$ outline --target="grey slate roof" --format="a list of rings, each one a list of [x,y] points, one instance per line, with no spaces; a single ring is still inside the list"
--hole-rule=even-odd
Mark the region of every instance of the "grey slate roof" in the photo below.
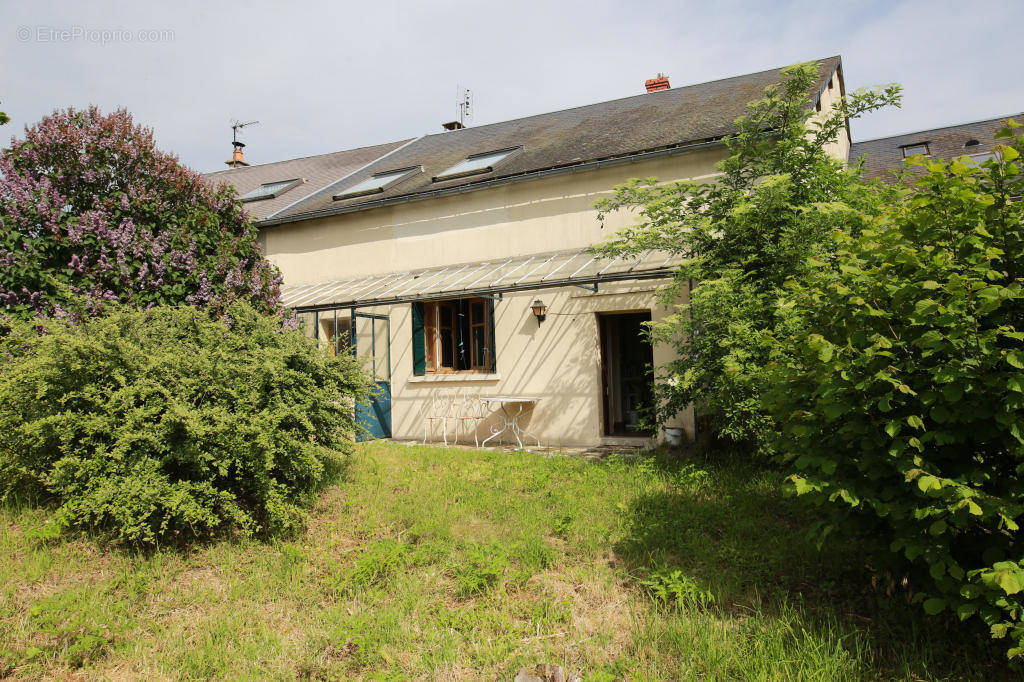
[[[986,120],[856,142],[851,147],[849,160],[853,162],[865,154],[865,177],[871,179],[880,177],[892,180],[891,171],[901,167],[904,161],[903,147],[927,142],[931,157],[948,159],[967,154],[987,153],[991,151],[998,141],[992,137],[1003,128],[1008,117],[1024,124],[1024,114],[1019,113]],[[978,145],[964,146],[970,140],[978,140]]]
[[[650,93],[503,122],[426,135],[339,182],[333,183],[272,218],[270,224],[376,205],[452,188],[467,188],[503,178],[510,179],[537,172],[720,139],[735,130],[734,120],[745,113],[748,102],[763,97],[765,87],[781,80],[779,68],[766,71]],[[520,151],[495,165],[490,172],[434,183],[432,179],[467,156],[517,146]],[[376,194],[336,201],[333,196],[378,172],[419,165],[424,169]],[[842,68],[839,56],[820,60],[820,78],[810,95],[813,106],[836,70]]]
[[[341,178],[408,142],[404,140],[395,142],[313,156],[219,171],[203,175],[207,182],[216,185],[227,183],[233,185],[240,196],[245,194],[263,184],[303,177],[306,181],[273,198],[243,203],[244,209],[258,221],[266,218],[275,212],[337,181]]]

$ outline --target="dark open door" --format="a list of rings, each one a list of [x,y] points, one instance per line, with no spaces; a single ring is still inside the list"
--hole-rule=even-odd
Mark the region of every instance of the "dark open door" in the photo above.
[[[352,344],[355,355],[360,360],[363,367],[372,376],[374,384],[373,393],[368,404],[357,404],[357,422],[364,429],[358,436],[358,440],[368,440],[391,437],[392,431],[391,406],[390,328],[388,316],[353,312],[351,326]]]
[[[653,364],[653,349],[646,333],[645,324],[652,320],[649,312],[636,313],[599,314],[602,381],[603,420],[604,434],[610,436],[648,436],[652,433],[644,426],[644,419],[653,404],[652,368]]]

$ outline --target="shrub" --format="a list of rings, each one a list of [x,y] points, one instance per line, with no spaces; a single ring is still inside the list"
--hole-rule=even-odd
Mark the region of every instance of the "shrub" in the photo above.
[[[909,574],[914,597],[930,614],[950,609],[963,619],[980,616],[997,638],[1009,634],[1016,642],[1010,654],[1023,653],[1024,549],[1017,541],[1024,500],[1024,212],[1018,198],[1024,194],[1024,178],[1019,161],[1024,141],[1008,128],[999,135],[1008,141],[999,160],[985,161],[980,167],[966,159],[947,161],[914,159],[914,183],[905,200],[890,204],[877,224],[857,239],[844,238],[834,267],[822,263],[803,285],[795,286],[786,305],[789,329],[780,335],[775,382],[767,402],[783,427],[782,453],[792,470],[792,489],[823,506],[827,514],[818,530],[823,538],[835,530],[867,530],[887,540]]]
[[[29,496],[56,504],[55,527],[88,529],[118,541],[139,544],[190,541],[228,533],[268,535],[294,530],[304,521],[302,508],[311,495],[340,472],[355,432],[353,401],[363,397],[367,384],[353,357],[325,355],[300,333],[283,329],[279,319],[261,314],[246,304],[235,303],[220,321],[191,307],[157,307],[147,311],[122,310],[74,323],[55,320],[32,323],[7,320],[8,333],[0,338],[0,497]],[[41,335],[29,324],[46,325]]]
[[[138,126],[124,109],[106,115],[94,108],[57,111],[26,130],[24,139],[13,139],[10,148],[0,152],[0,306],[20,317],[98,314],[113,301],[134,307],[187,304],[222,311],[234,300],[245,300],[263,311],[279,311],[279,273],[259,252],[256,228],[241,208],[231,187],[211,188],[200,175],[181,165],[175,156],[157,150],[151,131]]]
[[[780,83],[766,87],[763,98],[749,103],[746,114],[735,121],[736,131],[723,140],[728,156],[717,165],[720,172],[713,180],[660,183],[654,178],[630,181],[596,204],[600,217],[624,209],[637,212],[637,223],[618,233],[599,249],[608,256],[642,255],[652,248],[684,257],[670,284],[659,292],[661,303],[677,312],[649,325],[651,340],[675,349],[675,359],[657,369],[658,418],[665,420],[692,404],[711,419],[714,432],[765,454],[770,450],[764,436],[774,428],[760,399],[769,350],[760,340],[759,332],[776,327],[774,304],[786,279],[804,272],[808,256],[832,252],[832,229],[838,225],[855,232],[863,221],[864,202],[871,199],[856,174],[827,151],[834,141],[846,135],[847,120],[899,102],[899,87],[853,93],[822,113],[815,113],[812,97],[818,94],[818,66],[810,62],[782,69]]]

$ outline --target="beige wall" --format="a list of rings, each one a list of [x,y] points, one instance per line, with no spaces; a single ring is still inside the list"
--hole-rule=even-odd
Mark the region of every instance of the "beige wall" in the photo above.
[[[634,163],[520,182],[428,200],[415,201],[375,209],[265,228],[266,255],[281,268],[288,285],[313,283],[346,277],[376,274],[535,253],[584,248],[599,242],[633,220],[628,214],[612,215],[603,229],[592,204],[629,178],[655,176],[662,180],[711,177],[715,172],[714,164],[724,156],[721,147]]]
[[[592,205],[599,197],[610,196],[613,187],[633,177],[657,177],[661,180],[712,178],[724,149],[714,148],[634,163],[522,182],[446,197],[272,227],[263,231],[267,256],[280,267],[289,285],[559,250],[580,249],[598,243],[634,220],[629,214],[610,216],[603,228]],[[413,377],[411,350],[411,308],[409,304],[359,311],[389,314],[391,326],[392,402],[393,435],[397,438],[423,438],[422,408],[433,392],[458,389],[489,395],[527,395],[541,398],[523,423],[548,446],[578,446],[599,444],[603,433],[603,410],[597,313],[650,311],[655,321],[674,311],[656,305],[653,280],[602,285],[597,293],[575,287],[510,294],[495,304],[496,375],[466,375]],[[538,296],[548,305],[548,317],[539,328],[529,305]],[[682,427],[693,437],[693,410],[686,410],[668,425]],[[671,348],[654,348],[656,367],[672,358]],[[481,428],[480,439],[490,434],[486,423]],[[430,436],[440,438],[439,429]]]
[[[836,105],[842,94],[842,86],[838,70],[832,76],[832,86],[831,90],[826,86],[821,98],[821,113],[818,118],[824,117]],[[841,133],[838,139],[832,143],[825,146],[825,150],[834,157],[847,164],[850,150],[850,138],[848,129]]]
[[[656,304],[654,293],[658,281],[604,284],[596,294],[577,287],[510,294],[495,304],[496,374],[413,376],[411,304],[366,310],[389,315],[391,324],[392,400],[393,436],[402,439],[423,439],[424,433],[420,410],[433,392],[459,390],[487,395],[531,396],[541,398],[523,421],[527,429],[537,435],[544,446],[589,446],[601,442],[603,431],[603,407],[598,322],[597,313],[651,311],[654,321],[672,312]],[[538,296],[548,307],[547,318],[539,325],[529,306]],[[692,410],[686,410],[669,424],[693,432]],[[662,365],[672,357],[671,348],[655,347],[655,365]],[[490,435],[487,422],[479,430],[480,440]],[[441,439],[440,427],[430,430],[430,439]],[[462,436],[462,442],[473,442],[472,434]]]

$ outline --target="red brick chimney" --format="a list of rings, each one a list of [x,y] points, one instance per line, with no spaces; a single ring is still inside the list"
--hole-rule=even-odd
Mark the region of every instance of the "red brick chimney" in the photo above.
[[[224,163],[232,168],[248,166],[250,165],[245,161],[242,149],[245,145],[240,142],[234,142],[234,149],[232,158]]]
[[[660,72],[656,78],[645,80],[646,93],[650,93],[670,89],[669,78]]]

